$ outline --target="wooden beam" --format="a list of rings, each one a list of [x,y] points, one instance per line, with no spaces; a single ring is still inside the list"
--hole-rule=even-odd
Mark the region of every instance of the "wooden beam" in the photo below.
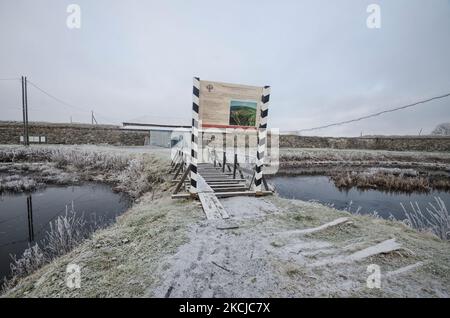
[[[235,181],[231,178],[225,178],[217,177],[214,177],[210,178],[204,178],[208,183],[218,181],[216,180],[225,181]]]
[[[231,187],[229,188],[224,188],[214,189],[215,193],[220,192],[220,193],[224,192],[228,192],[245,191],[246,189],[246,187]]]
[[[210,183],[208,184],[212,187],[217,186],[223,185],[221,186],[228,185],[240,185],[245,186],[245,184],[236,182],[228,182],[230,183],[226,182],[227,183],[223,182],[219,182],[221,183]]]
[[[220,192],[225,189],[234,189],[234,191],[242,191],[246,190],[246,187],[244,186],[240,186],[228,185],[230,186],[214,187],[210,187],[216,192]]]
[[[178,176],[183,167],[183,163],[180,163],[180,165],[175,174],[173,178],[174,181]]]
[[[236,191],[234,192],[215,192],[215,195],[218,197],[222,197],[241,196],[255,196],[258,194],[254,191]],[[260,195],[270,195],[274,193],[270,191],[262,191]]]
[[[237,191],[233,192],[215,192],[216,197],[223,197],[242,196],[256,196],[257,194],[255,191]],[[182,193],[184,194],[173,194],[172,197],[173,199],[184,198],[189,198],[191,194],[187,193]],[[270,191],[269,191],[260,191],[262,192],[257,195],[270,195],[274,193]]]
[[[204,211],[208,220],[221,218],[226,219],[230,217],[220,202],[217,198],[214,193],[206,193],[202,192],[198,194]]]
[[[237,183],[233,184],[209,184],[211,188],[215,188],[228,187],[245,187],[245,184],[242,184]]]
[[[223,161],[222,172],[225,172],[226,158],[226,153],[224,150],[223,155]]]
[[[255,177],[255,173],[254,171],[252,178],[248,187],[249,191],[250,190],[254,181]]]
[[[191,165],[191,163],[185,171],[182,177],[177,185],[176,190],[175,188],[174,194],[177,194],[181,187],[184,183],[184,181],[186,178],[189,172],[190,172]]]

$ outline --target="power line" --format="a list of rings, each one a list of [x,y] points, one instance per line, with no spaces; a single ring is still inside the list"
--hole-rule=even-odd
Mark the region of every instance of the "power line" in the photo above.
[[[449,93],[442,95],[433,97],[428,99],[419,101],[414,103],[405,105],[391,109],[386,110],[382,111],[372,114],[353,119],[335,123],[325,125],[306,129],[297,130],[297,132],[301,132],[317,130],[341,125],[359,121],[370,118],[379,116],[383,114],[397,111],[415,106],[435,100],[445,98],[450,96],[450,93]]]
[[[46,90],[42,88],[34,82],[27,79],[27,83],[28,83],[36,89],[47,96],[59,103],[67,107],[68,108],[75,110],[78,112],[83,113],[90,112],[92,117],[92,110],[88,110],[88,109],[77,106],[62,99],[54,95]],[[119,123],[123,120],[122,119],[116,118],[114,118],[108,115],[104,115],[96,111],[94,116],[99,117],[105,119],[106,122],[114,123],[115,124]],[[7,81],[8,80],[20,80],[20,78],[2,78],[1,80]],[[34,112],[39,112],[39,108],[32,107],[34,108],[29,109]]]
[[[21,110],[23,109],[19,106],[1,106],[1,109],[10,109]]]
[[[29,83],[35,88],[44,94],[56,101],[68,107],[84,113],[87,112],[91,112],[93,111],[89,110],[76,106],[61,99],[52,94],[40,87],[32,81],[28,80]],[[108,120],[109,121],[115,122],[116,120],[109,116],[107,116],[100,114],[96,111],[97,112],[95,112],[98,117],[101,117]]]
[[[27,80],[30,84],[38,90],[43,93],[49,97],[66,106],[71,108],[83,111],[88,111],[77,106],[75,106],[51,94],[45,90],[41,88],[31,81],[29,80]]]

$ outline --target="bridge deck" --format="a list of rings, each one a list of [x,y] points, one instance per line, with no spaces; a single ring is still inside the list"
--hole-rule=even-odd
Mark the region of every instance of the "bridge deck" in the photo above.
[[[256,192],[252,190],[242,172],[232,171],[230,166],[222,167],[218,167],[208,163],[202,163],[197,166],[197,195],[201,203],[207,219],[214,219],[221,218],[226,219],[230,217],[218,199],[220,197],[245,196],[251,196],[272,194],[272,191],[268,191]],[[187,169],[179,181],[175,179],[179,174],[179,170],[172,181],[178,183],[177,190],[182,184],[188,193],[173,194],[171,198],[188,198],[192,196],[189,192],[190,182],[187,177],[188,171]]]

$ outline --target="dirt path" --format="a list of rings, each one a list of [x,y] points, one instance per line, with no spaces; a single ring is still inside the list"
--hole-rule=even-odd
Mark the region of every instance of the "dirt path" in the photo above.
[[[269,262],[265,255],[265,247],[270,239],[270,235],[257,235],[258,227],[255,221],[262,218],[268,213],[274,213],[278,210],[274,205],[263,199],[245,198],[223,200],[224,207],[230,214],[230,219],[226,221],[204,221],[192,226],[189,236],[189,243],[182,246],[176,254],[166,260],[161,269],[169,265],[170,269],[163,274],[163,284],[157,287],[154,292],[149,291],[149,295],[160,297],[226,297],[231,295],[238,297],[260,297],[262,289],[269,292],[272,285],[276,284],[277,278],[272,273]],[[260,240],[255,240],[256,236]]]

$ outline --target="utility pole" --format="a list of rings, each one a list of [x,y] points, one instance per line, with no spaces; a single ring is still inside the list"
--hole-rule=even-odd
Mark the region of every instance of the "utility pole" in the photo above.
[[[22,76],[21,78],[22,82],[22,96],[23,116],[23,124],[24,128],[23,137],[23,142],[25,146],[29,146],[29,138],[28,121],[28,117],[27,96],[27,81],[26,77]]]
[[[93,110],[91,110],[91,123],[93,126],[95,121],[95,124],[98,124],[96,119],[95,118]]]
[[[25,97],[26,115],[26,138],[27,146],[29,146],[29,130],[28,113],[28,106],[27,89],[27,78],[25,75],[24,79],[25,89]]]

